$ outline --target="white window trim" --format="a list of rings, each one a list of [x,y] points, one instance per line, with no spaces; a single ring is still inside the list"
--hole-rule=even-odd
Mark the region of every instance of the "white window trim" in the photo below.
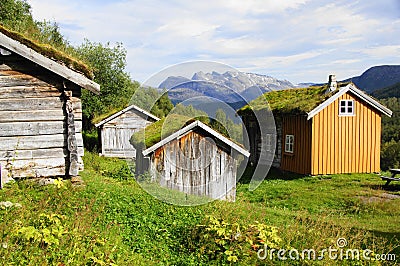
[[[355,116],[355,101],[353,100],[340,100],[339,105],[339,116]],[[342,102],[346,103],[345,104],[344,106],[345,108],[345,112],[342,112],[341,107],[342,109]],[[350,106],[349,103],[351,102],[352,104],[352,112],[348,112],[348,110]]]
[[[270,152],[271,150],[272,152],[272,134],[266,134],[265,137],[265,143],[266,151]]]
[[[288,134],[286,135],[285,136],[285,152],[288,153],[294,153],[294,135]]]

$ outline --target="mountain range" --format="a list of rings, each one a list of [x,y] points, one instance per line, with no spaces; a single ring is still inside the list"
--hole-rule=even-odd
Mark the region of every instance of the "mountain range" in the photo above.
[[[159,89],[167,89],[169,97],[174,104],[186,101],[190,99],[190,105],[209,106],[211,102],[221,102],[226,103],[234,109],[238,109],[248,102],[269,91],[300,87],[307,87],[317,83],[305,83],[294,85],[289,81],[285,80],[280,80],[270,76],[251,73],[228,71],[224,73],[218,73],[214,71],[210,73],[205,73],[201,71],[193,74],[192,78],[188,78],[180,76],[170,76],[159,85]],[[385,94],[398,95],[398,83],[400,83],[400,65],[384,65],[371,67],[359,76],[356,76],[342,81],[345,82],[352,81],[356,86],[370,94],[375,95]]]
[[[173,76],[169,77],[160,84],[158,88],[167,89],[170,98],[173,103],[181,102],[191,98],[205,96],[205,97],[217,99],[230,104],[241,102],[245,103],[254,99],[268,91],[275,90],[286,89],[295,87],[292,83],[286,80],[279,80],[270,76],[248,73],[228,71],[222,74],[214,71],[210,73],[205,73],[201,71],[194,73],[191,79],[179,76]]]

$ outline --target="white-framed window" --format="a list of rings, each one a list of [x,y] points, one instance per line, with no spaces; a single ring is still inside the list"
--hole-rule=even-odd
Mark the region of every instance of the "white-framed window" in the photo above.
[[[285,140],[285,152],[292,153],[294,152],[294,135],[286,135]]]
[[[265,150],[267,151],[271,151],[272,149],[272,134],[266,134],[265,137]]]
[[[340,100],[339,111],[339,115],[344,116],[349,116],[354,115],[354,100]]]

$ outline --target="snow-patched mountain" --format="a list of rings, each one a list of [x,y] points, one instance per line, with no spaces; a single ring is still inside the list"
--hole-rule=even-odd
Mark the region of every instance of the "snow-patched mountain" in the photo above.
[[[237,92],[242,92],[249,88],[254,86],[262,88],[268,90],[277,90],[289,88],[293,88],[293,84],[286,80],[279,80],[275,78],[270,76],[251,73],[238,72],[228,71],[222,74],[214,71],[210,73],[204,73],[200,71],[193,75],[192,80],[203,80],[218,83],[216,84],[224,85],[231,88]]]
[[[180,102],[195,96],[205,96],[217,99],[227,103],[236,103],[240,102],[244,104],[256,98],[262,94],[268,91],[285,89],[295,87],[293,84],[286,80],[279,80],[270,76],[251,73],[228,71],[222,74],[214,71],[210,73],[205,73],[201,71],[194,74],[191,79],[180,77],[169,77],[160,84],[159,88],[163,88],[168,89],[169,96],[174,103]]]

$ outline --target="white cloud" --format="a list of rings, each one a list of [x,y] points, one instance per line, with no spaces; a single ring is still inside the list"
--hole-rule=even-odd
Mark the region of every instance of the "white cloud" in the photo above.
[[[190,1],[178,0],[170,1],[152,0],[148,1],[134,0],[109,1],[48,0],[27,0],[33,6],[33,13],[36,18],[54,20],[60,23],[62,31],[74,44],[80,44],[84,38],[100,42],[123,42],[128,51],[128,70],[134,79],[143,81],[151,74],[169,65],[189,60],[205,59],[218,60],[259,73],[268,74],[275,73],[293,80],[293,82],[310,81],[326,76],[325,71],[341,65],[347,72],[362,71],[366,65],[399,61],[400,31],[400,20],[374,13],[380,3],[340,0],[333,2],[326,0],[287,0],[283,1],[267,0],[258,0],[238,1],[234,0]],[[385,12],[390,9],[390,4],[397,8],[395,0],[385,0]]]
[[[387,45],[385,46],[381,46],[369,47],[361,50],[361,52],[368,56],[377,58],[394,57],[398,59],[400,59],[400,45]]]

